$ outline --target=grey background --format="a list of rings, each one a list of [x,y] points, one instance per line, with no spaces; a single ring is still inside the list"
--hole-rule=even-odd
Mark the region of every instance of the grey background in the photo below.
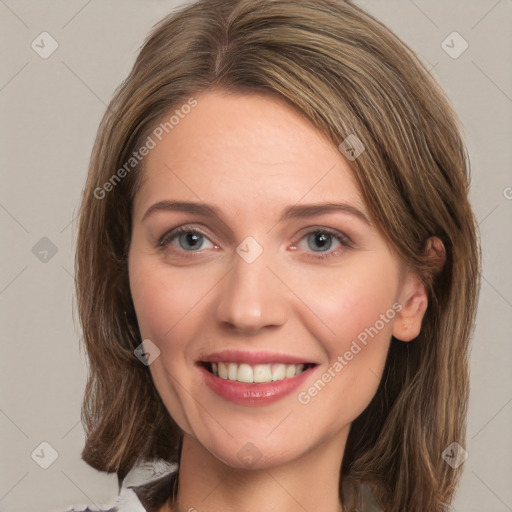
[[[115,476],[98,473],[79,459],[84,437],[79,418],[87,367],[78,345],[79,331],[73,319],[73,256],[77,207],[97,126],[113,92],[129,72],[138,49],[152,25],[181,2],[157,0],[56,0],[49,2],[30,0],[0,0],[0,36],[2,63],[0,70],[1,162],[0,222],[2,229],[2,257],[0,269],[0,306],[2,325],[2,356],[0,365],[0,511],[54,510],[63,512],[67,507],[111,504],[117,493]],[[356,2],[383,21],[418,53],[445,90],[463,121],[472,164],[471,198],[480,226],[484,258],[484,276],[472,353],[472,387],[468,425],[467,462],[454,509],[461,512],[512,511],[512,347],[509,334],[512,326],[512,273],[509,266],[512,243],[512,119],[512,0],[396,0],[390,1],[360,0]],[[43,30],[49,32],[60,46],[45,60],[30,46]],[[467,50],[455,60],[440,45],[455,30],[470,44]],[[37,447],[45,440],[59,455],[49,469],[42,469],[34,460],[42,461],[51,452]]]

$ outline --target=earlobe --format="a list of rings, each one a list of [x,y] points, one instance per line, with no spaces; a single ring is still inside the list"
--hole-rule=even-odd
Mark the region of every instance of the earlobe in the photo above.
[[[399,300],[402,308],[395,318],[395,322],[393,326],[393,336],[397,339],[406,342],[413,340],[418,336],[421,330],[422,321],[428,305],[428,295],[425,283],[420,278],[416,273],[408,270],[402,288],[402,292]],[[446,258],[446,252],[445,247],[440,238],[431,235],[426,242],[424,251],[432,274],[440,272],[444,265]]]
[[[402,308],[395,318],[392,334],[396,339],[406,342],[413,340],[420,334],[423,317],[428,305],[428,298],[426,289],[424,284],[416,274],[409,274],[404,285],[404,296],[401,302]]]

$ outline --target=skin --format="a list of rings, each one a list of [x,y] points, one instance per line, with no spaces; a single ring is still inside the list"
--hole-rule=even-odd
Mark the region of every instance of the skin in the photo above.
[[[398,259],[376,227],[343,210],[312,217],[279,221],[282,210],[290,205],[332,202],[347,204],[369,216],[348,164],[340,151],[288,105],[272,96],[228,94],[218,90],[196,95],[198,104],[145,158],[143,184],[134,198],[132,238],[129,255],[129,271],[131,291],[143,340],[149,339],[160,349],[160,355],[149,367],[156,387],[168,411],[185,433],[177,502],[172,510],[223,511],[339,511],[339,471],[351,423],[367,407],[378,387],[392,335],[406,342],[418,335],[427,303],[426,290],[418,278]],[[274,403],[259,407],[248,407],[228,401],[207,388],[195,362],[206,355],[227,348],[290,354],[318,364],[302,387]],[[299,402],[296,396],[319,379],[364,329],[374,325],[397,302],[402,308],[307,405]],[[162,200],[190,201],[212,205],[220,210],[220,219],[179,211],[154,211],[143,219],[148,208]],[[206,234],[192,248],[184,236],[167,237],[168,246],[158,247],[159,238],[181,224]],[[262,254],[250,264],[237,254],[236,247],[250,235],[264,248]],[[314,233],[324,228],[340,232],[350,239],[349,247],[330,237],[325,248],[316,242]],[[256,447],[259,458],[249,467],[238,454],[249,442]]]

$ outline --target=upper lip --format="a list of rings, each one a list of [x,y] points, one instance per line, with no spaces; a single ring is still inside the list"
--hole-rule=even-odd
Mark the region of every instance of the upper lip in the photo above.
[[[287,354],[265,351],[260,351],[256,352],[240,350],[231,350],[227,349],[222,351],[216,352],[204,357],[199,361],[212,363],[215,362],[225,362],[255,364],[277,363],[292,364],[318,364],[310,360],[305,359],[304,357]]]

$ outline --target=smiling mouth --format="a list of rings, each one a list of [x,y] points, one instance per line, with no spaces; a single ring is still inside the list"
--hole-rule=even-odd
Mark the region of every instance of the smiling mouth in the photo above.
[[[214,375],[222,379],[244,383],[267,383],[280,381],[297,376],[316,365],[312,363],[300,364],[286,364],[282,363],[260,364],[251,365],[246,363],[220,362],[202,362],[199,364]]]

